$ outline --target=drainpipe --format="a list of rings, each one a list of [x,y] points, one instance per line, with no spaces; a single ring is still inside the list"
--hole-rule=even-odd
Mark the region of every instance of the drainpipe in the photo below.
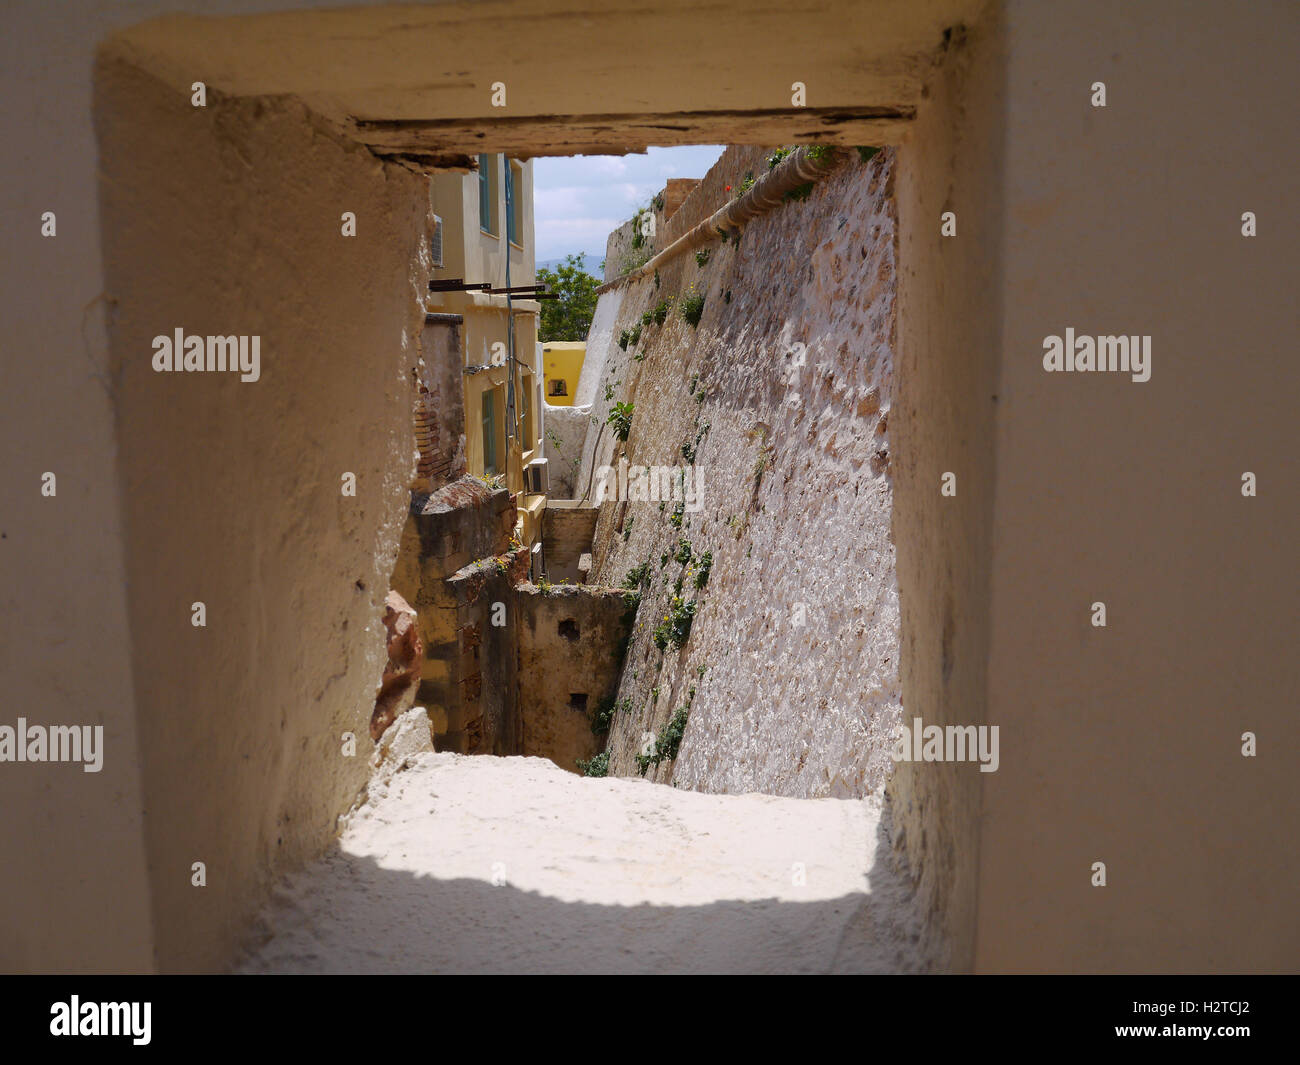
[[[602,294],[623,284],[648,276],[668,261],[722,237],[738,234],[747,222],[782,205],[787,194],[802,185],[819,181],[846,161],[850,149],[832,148],[819,159],[809,156],[807,148],[799,147],[771,171],[762,177],[742,196],[727,204],[683,235],[640,267],[598,287],[597,294]]]

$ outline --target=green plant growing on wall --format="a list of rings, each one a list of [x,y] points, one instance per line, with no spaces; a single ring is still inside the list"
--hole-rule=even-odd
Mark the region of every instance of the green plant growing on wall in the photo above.
[[[671,761],[677,757],[688,721],[690,708],[687,704],[675,710],[672,717],[660,734],[656,742],[656,756],[659,761],[667,760]]]
[[[859,156],[860,162],[865,163],[869,162],[871,158],[881,150],[879,147],[859,146],[856,149]]]
[[[618,342],[620,348],[626,350],[628,346],[631,336],[630,330],[625,329],[621,331]]]
[[[660,686],[654,686],[651,690],[652,703],[657,703],[661,690]]]
[[[706,265],[709,260],[711,253],[711,248],[705,248],[695,253],[695,260],[698,266],[702,268]]]
[[[782,147],[777,149],[767,157],[767,164],[769,171],[774,169],[787,157],[792,153],[793,148],[787,147]]]
[[[680,564],[685,565],[689,563],[693,556],[693,551],[692,546],[688,540],[683,537],[679,540],[673,556],[674,560]]]
[[[698,327],[705,303],[705,295],[693,289],[681,299],[680,309],[681,317],[693,327]]]
[[[652,319],[656,325],[662,326],[667,318],[671,304],[671,300],[662,300],[654,309],[652,313]]]
[[[695,445],[690,441],[686,441],[681,446],[680,450],[683,457],[688,463],[694,463],[696,455]]]
[[[607,402],[613,399],[614,393],[614,389],[613,385],[607,383],[605,387],[604,396],[605,401]]]
[[[544,577],[540,577],[537,583],[537,587],[540,594],[546,598],[554,594],[554,585]]]
[[[694,395],[697,389],[700,373],[694,373],[690,381],[689,388],[690,394]]]
[[[624,620],[631,624],[634,620],[642,599],[642,591],[638,588],[625,591],[623,598],[625,607],[624,616]]]
[[[652,248],[646,247],[625,253],[621,260],[619,273],[624,275],[638,269],[648,263],[653,254]]]
[[[622,535],[623,541],[627,542],[630,536],[635,519],[635,515],[629,517],[624,524]]]
[[[626,442],[628,438],[635,404],[629,403],[616,403],[609,413],[607,423],[613,428],[617,438],[621,441]]]
[[[738,200],[754,186],[755,180],[752,172],[748,172],[737,189],[733,194],[733,200]]]
[[[654,283],[655,288],[658,289],[660,286],[660,277],[659,272],[656,268],[653,275]]]
[[[651,202],[653,209],[657,212],[663,212],[665,202],[663,190],[654,196]]]
[[[651,576],[650,563],[646,560],[638,566],[628,571],[622,582],[622,587],[626,589],[636,589],[648,584]]]
[[[634,214],[631,220],[632,230],[631,247],[635,249],[640,249],[646,244],[646,237],[643,226],[643,220],[648,212],[646,207],[640,207]]]
[[[629,341],[631,345],[636,346],[639,342],[642,332],[642,327],[639,323],[631,331]]]
[[[688,639],[698,604],[695,600],[686,601],[679,594],[671,599],[663,620],[653,631],[653,641],[662,652],[670,648],[677,649],[683,646]]]
[[[609,757],[609,752],[601,752],[588,760],[578,759],[576,763],[579,770],[584,776],[593,777],[608,777]]]
[[[670,524],[675,528],[680,529],[682,526],[685,508],[683,501],[679,501],[674,504],[674,507],[668,518]]]
[[[657,766],[665,761],[671,761],[677,758],[689,718],[690,708],[689,703],[677,708],[656,738],[652,752],[648,754],[638,754],[636,760],[641,775],[645,776],[650,766]]]
[[[801,202],[807,200],[813,189],[813,182],[809,182],[798,185],[784,194],[783,201],[788,202]]]
[[[697,560],[694,581],[696,589],[703,589],[708,581],[713,561],[713,556],[711,551],[707,551],[699,556]]]
[[[566,458],[564,444],[557,432],[553,429],[546,429],[546,437],[555,449],[559,460],[568,464],[572,471],[576,472],[581,463],[581,454],[572,459]]]
[[[591,721],[591,730],[594,735],[608,732],[616,707],[615,699],[611,696],[603,700],[593,715]]]

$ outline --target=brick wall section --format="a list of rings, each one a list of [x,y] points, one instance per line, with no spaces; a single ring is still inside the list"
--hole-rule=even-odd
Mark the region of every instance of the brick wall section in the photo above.
[[[580,587],[555,587],[547,595],[528,583],[517,588],[519,707],[522,754],[549,758],[562,768],[575,772],[577,759],[589,759],[604,747],[605,736],[592,734],[592,719],[602,704],[616,697],[622,662],[621,650],[631,624],[623,594],[617,590]]]

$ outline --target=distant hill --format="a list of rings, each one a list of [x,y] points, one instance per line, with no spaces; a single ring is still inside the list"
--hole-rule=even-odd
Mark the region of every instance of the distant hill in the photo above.
[[[584,253],[584,267],[586,272],[597,278],[601,278],[600,264],[605,254]],[[564,257],[536,262],[536,268],[554,270],[564,262]]]

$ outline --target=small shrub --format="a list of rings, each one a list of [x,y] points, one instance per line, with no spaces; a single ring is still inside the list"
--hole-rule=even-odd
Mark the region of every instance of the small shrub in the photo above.
[[[675,528],[679,529],[682,527],[684,512],[684,501],[678,501],[669,516],[669,523]]]
[[[670,647],[675,649],[683,646],[688,639],[697,607],[696,600],[685,601],[679,594],[670,601],[668,612],[661,623],[653,632],[654,643],[662,652]]]
[[[638,566],[630,569],[623,579],[622,587],[626,589],[637,589],[649,583],[650,577],[650,565],[648,560]]]
[[[616,707],[615,700],[611,697],[603,700],[591,719],[591,730],[594,735],[608,732]]]
[[[664,300],[659,303],[651,313],[652,319],[656,325],[663,325],[667,317],[670,306],[670,301]]]
[[[624,602],[625,606],[624,617],[626,621],[630,624],[635,621],[635,617],[640,605],[642,598],[642,591],[638,588],[629,590],[624,593]]]
[[[708,581],[713,561],[712,551],[708,551],[698,557],[694,581],[696,589],[703,589]]]
[[[680,564],[685,565],[689,563],[693,556],[693,548],[689,541],[684,538],[679,538],[678,544],[673,556],[674,560]]]
[[[801,202],[807,200],[813,188],[813,182],[807,182],[795,187],[785,194],[783,198],[784,202],[789,202],[796,201]]]
[[[610,776],[610,752],[603,750],[597,756],[590,758],[577,758],[578,771],[585,776]]]
[[[639,324],[631,330],[629,337],[630,344],[634,346],[638,344],[642,333],[642,326]]]
[[[701,318],[705,302],[705,295],[693,290],[682,298],[680,306],[681,316],[693,327],[697,327]]]
[[[631,337],[630,331],[625,329],[620,334],[618,342],[620,348],[626,351]]]
[[[695,259],[698,267],[704,267],[709,260],[711,253],[711,248],[705,248],[695,253]]]
[[[634,404],[628,403],[616,403],[609,413],[607,422],[614,430],[617,437],[620,441],[626,442],[630,432],[630,427],[634,409]]]
[[[834,150],[833,146],[818,144],[809,146],[806,150],[807,157],[818,163],[823,163],[829,161],[833,154]]]
[[[767,163],[769,171],[775,169],[784,159],[790,155],[793,149],[784,147],[775,150],[772,154],[767,157]]]
[[[682,706],[675,710],[671,719],[661,732],[656,743],[656,755],[659,760],[672,760],[677,757],[689,717],[689,706]]]

